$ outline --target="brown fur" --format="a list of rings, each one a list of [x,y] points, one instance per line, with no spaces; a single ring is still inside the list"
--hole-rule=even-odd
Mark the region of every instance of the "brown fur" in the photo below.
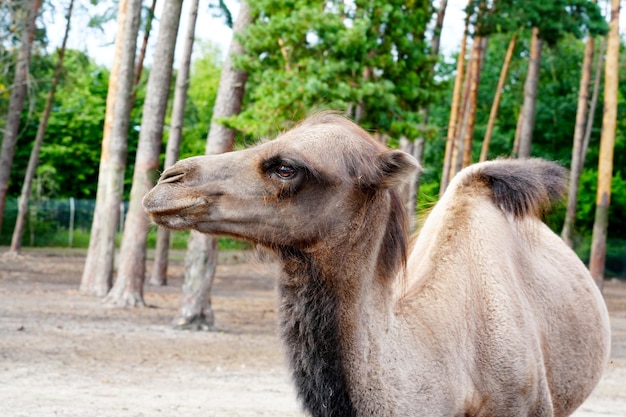
[[[599,380],[609,355],[608,313],[599,292],[581,261],[537,217],[564,189],[565,171],[556,164],[540,160],[501,160],[475,165],[459,173],[433,210],[407,253],[407,219],[396,188],[414,176],[417,164],[410,155],[386,149],[356,125],[334,113],[322,113],[307,119],[275,140],[241,152],[185,159],[164,172],[158,185],[144,199],[144,207],[156,223],[175,229],[187,229],[248,239],[275,250],[283,266],[279,284],[281,329],[298,394],[311,416],[568,416],[582,403]]]

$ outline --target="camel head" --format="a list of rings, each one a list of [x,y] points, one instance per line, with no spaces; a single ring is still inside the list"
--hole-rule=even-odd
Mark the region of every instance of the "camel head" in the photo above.
[[[272,247],[295,246],[303,249],[319,241],[348,231],[356,216],[366,202],[378,193],[395,192],[395,188],[414,174],[418,165],[413,157],[403,152],[388,149],[371,138],[367,132],[343,117],[332,113],[322,113],[307,119],[276,139],[248,149],[223,154],[194,157],[182,160],[163,172],[157,185],[144,197],[143,204],[153,222],[171,229],[194,229],[205,233],[231,236],[246,239]]]

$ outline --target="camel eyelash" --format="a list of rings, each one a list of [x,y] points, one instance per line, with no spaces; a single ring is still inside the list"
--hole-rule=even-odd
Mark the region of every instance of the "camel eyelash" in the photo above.
[[[308,171],[305,166],[301,163],[296,161],[286,159],[279,156],[275,156],[264,161],[261,166],[262,170],[265,174],[269,176],[276,173],[277,170],[282,166],[287,167],[293,169],[296,173],[300,171]]]
[[[276,170],[281,166],[289,167],[295,170],[296,174],[290,177],[291,181],[297,177],[301,180],[307,179],[315,181],[320,184],[329,184],[332,182],[324,175],[303,162],[298,160],[283,157],[279,155],[276,155],[263,161],[261,165],[261,170],[268,178],[276,174]],[[298,187],[302,182],[298,182]]]

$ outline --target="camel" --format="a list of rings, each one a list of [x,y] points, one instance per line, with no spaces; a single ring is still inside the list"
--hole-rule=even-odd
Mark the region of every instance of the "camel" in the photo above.
[[[275,251],[282,270],[278,283],[280,329],[296,389],[304,409],[310,416],[430,416],[569,416],[583,403],[600,379],[609,357],[610,334],[608,313],[600,292],[580,259],[539,219],[544,209],[564,192],[566,171],[557,164],[540,159],[496,160],[473,165],[458,173],[438,203],[432,209],[416,237],[409,239],[407,217],[397,189],[414,176],[419,165],[411,155],[379,145],[365,130],[340,115],[326,112],[309,117],[276,139],[233,153],[185,158],[163,172],[159,182],[142,200],[146,211],[156,224],[173,229],[193,229],[206,233],[246,239]]]

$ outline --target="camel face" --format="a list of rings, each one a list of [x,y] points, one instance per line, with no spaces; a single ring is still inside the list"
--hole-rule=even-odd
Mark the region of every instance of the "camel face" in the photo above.
[[[321,239],[342,235],[350,226],[351,220],[370,194],[381,188],[392,187],[415,171],[417,164],[411,156],[402,152],[388,150],[374,141],[363,131],[354,132],[354,125],[347,122],[343,124],[301,125],[274,140],[249,149],[218,155],[194,157],[180,161],[163,173],[159,182],[145,197],[143,203],[147,212],[155,223],[173,229],[194,229],[205,233],[227,235],[250,240],[269,246],[292,246],[303,248],[314,245]]]

